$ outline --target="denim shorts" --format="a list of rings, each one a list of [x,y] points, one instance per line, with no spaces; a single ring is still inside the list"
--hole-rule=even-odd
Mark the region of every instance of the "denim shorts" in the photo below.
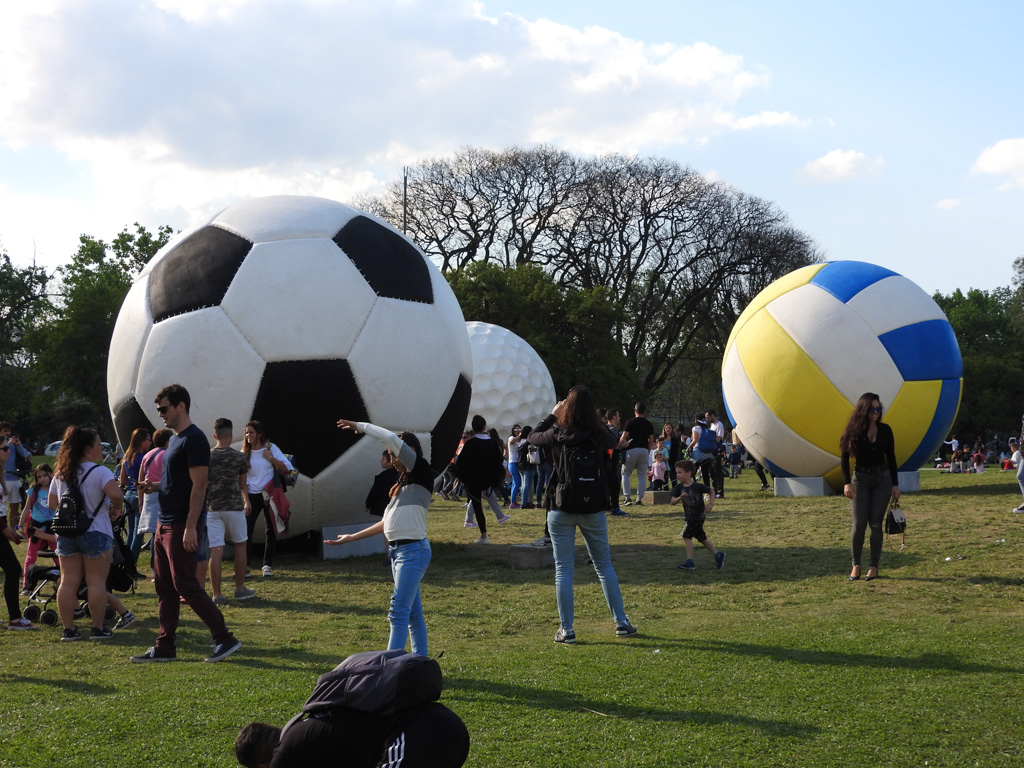
[[[57,557],[66,557],[76,555],[82,555],[87,558],[93,558],[100,557],[113,547],[113,540],[111,536],[105,533],[97,531],[89,531],[82,535],[77,537],[58,536],[57,545]]]

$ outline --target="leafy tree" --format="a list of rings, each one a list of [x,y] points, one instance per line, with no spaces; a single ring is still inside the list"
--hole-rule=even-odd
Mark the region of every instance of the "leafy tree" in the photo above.
[[[958,289],[948,296],[937,293],[933,297],[948,318],[957,336],[964,367],[963,393],[958,415],[952,429],[964,441],[972,442],[979,437],[986,440],[994,431],[1002,439],[1019,433],[1024,402],[1024,337],[1016,330],[1014,312],[1014,293],[1008,288],[1000,288],[990,291],[971,289],[965,294]]]
[[[70,405],[74,421],[102,424],[107,435],[113,434],[107,403],[106,383],[108,351],[116,318],[128,290],[139,271],[169,239],[174,230],[167,226],[159,227],[154,234],[136,222],[133,232],[126,228],[109,244],[86,235],[80,236],[80,247],[69,263],[58,268],[59,286],[45,321],[32,337],[38,365],[48,386],[44,397],[51,406],[60,404],[66,414]]]
[[[395,224],[407,222],[407,232],[449,277],[477,261],[509,269],[526,265],[540,266],[561,287],[585,291],[602,287],[624,310],[619,321],[600,330],[610,335],[637,375],[642,391],[648,396],[664,385],[676,365],[705,355],[700,338],[713,318],[738,316],[746,302],[763,286],[796,267],[821,260],[812,240],[790,226],[785,215],[769,202],[742,193],[676,163],[664,159],[612,156],[584,159],[548,146],[529,150],[513,148],[500,152],[469,148],[452,158],[430,160],[412,169],[406,206],[401,183],[390,186],[383,195],[360,203]],[[725,341],[720,333],[709,340],[713,344]]]
[[[26,347],[26,339],[47,305],[46,290],[50,278],[43,268],[35,266],[20,268],[13,266],[8,253],[0,251],[0,419],[17,423],[29,414],[34,386],[31,374],[33,357]]]
[[[627,360],[607,329],[622,321],[622,312],[603,287],[584,290],[557,285],[550,275],[536,265],[524,265],[508,269],[496,263],[474,262],[448,277],[467,319],[491,323],[506,328],[526,340],[544,361],[552,377],[558,397],[564,397],[570,387],[583,382],[592,388],[598,401],[610,407],[622,408],[624,403],[632,403],[638,395],[639,386]]]

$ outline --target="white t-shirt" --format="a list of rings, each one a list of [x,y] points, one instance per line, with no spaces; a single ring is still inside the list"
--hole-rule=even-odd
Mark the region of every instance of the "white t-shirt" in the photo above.
[[[269,448],[274,458],[284,463],[289,470],[294,469],[280,449],[275,444],[271,443],[259,450],[253,449],[249,455],[249,469],[247,481],[248,491],[253,494],[260,493],[273,478],[275,470],[273,464],[263,456],[264,448]]]
[[[87,515],[92,516],[98,505],[102,504],[94,516],[89,531],[97,531],[113,537],[112,527],[109,515],[109,502],[104,489],[109,482],[115,479],[112,471],[105,466],[86,461],[81,464],[78,471],[78,477]],[[51,483],[49,496],[51,508],[57,506],[60,498],[68,487],[63,479],[54,477]],[[95,466],[95,471],[88,471]]]
[[[520,438],[513,435],[508,438],[508,463],[518,463],[519,459],[519,450],[517,444]]]

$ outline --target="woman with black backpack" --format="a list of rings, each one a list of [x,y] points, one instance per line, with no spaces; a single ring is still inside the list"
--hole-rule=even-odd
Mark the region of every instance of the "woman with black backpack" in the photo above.
[[[547,519],[555,563],[556,596],[561,627],[554,637],[556,643],[575,644],[573,584],[576,528],[580,529],[616,625],[616,636],[623,637],[637,635],[625,612],[618,579],[611,561],[605,513],[610,507],[606,473],[606,452],[614,446],[614,439],[600,422],[592,394],[586,386],[578,385],[570,390],[566,398],[555,406],[554,412],[539,423],[529,437],[530,444],[550,447],[553,455],[554,472],[546,494]]]

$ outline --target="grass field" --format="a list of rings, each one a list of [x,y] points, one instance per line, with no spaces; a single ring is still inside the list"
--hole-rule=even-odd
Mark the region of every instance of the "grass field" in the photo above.
[[[507,545],[530,541],[542,533],[541,511],[517,511],[511,523],[491,530],[491,546],[470,545],[477,532],[462,528],[462,507],[439,500],[431,509],[433,560],[422,587],[433,655],[441,651],[447,686],[442,701],[465,719],[473,742],[467,766],[487,766],[1014,766],[1024,765],[1024,660],[1022,652],[1024,517],[1009,511],[1022,500],[1011,472],[964,476],[924,471],[921,492],[904,496],[909,525],[906,549],[888,543],[876,582],[848,582],[849,503],[840,498],[783,499],[759,494],[753,473],[731,480],[706,525],[709,536],[729,556],[722,572],[701,549],[694,574],[676,569],[683,558],[677,507],[634,507],[630,518],[609,520],[610,536],[627,610],[641,635],[618,640],[593,570],[577,560],[576,647],[551,642],[558,625],[552,571],[511,571]],[[185,608],[176,664],[131,665],[127,656],[151,646],[156,634],[156,599],[148,580],[125,602],[143,621],[108,642],[59,643],[57,630],[0,633],[0,766],[231,766],[233,736],[250,719],[282,723],[300,709],[317,676],[350,653],[386,645],[390,574],[383,556],[326,562],[294,552],[280,556],[273,579],[254,578],[258,598],[226,607],[225,616],[245,648],[223,664],[203,664],[210,642],[204,627]]]

